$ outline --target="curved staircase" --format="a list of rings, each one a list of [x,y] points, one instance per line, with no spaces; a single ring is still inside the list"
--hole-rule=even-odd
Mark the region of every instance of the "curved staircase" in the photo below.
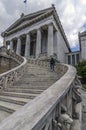
[[[36,97],[50,86],[57,80],[58,80],[58,78],[57,73],[53,72],[50,72],[48,69],[41,67],[40,66],[29,63],[27,63],[27,67],[24,74],[19,80],[15,82],[13,86],[9,86],[2,91],[0,95],[0,122],[14,112],[20,108],[28,102],[35,98]]]

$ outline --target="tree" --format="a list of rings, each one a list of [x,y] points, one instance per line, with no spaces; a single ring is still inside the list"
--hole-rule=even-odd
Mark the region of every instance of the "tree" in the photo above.
[[[81,76],[82,79],[85,83],[86,81],[86,61],[81,61],[83,62],[79,62],[75,67],[77,68],[77,72],[79,76]]]

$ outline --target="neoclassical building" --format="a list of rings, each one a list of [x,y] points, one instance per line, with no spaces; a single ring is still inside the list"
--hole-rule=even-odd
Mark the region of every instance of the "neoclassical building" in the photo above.
[[[40,56],[41,56],[45,55],[49,57],[54,54],[56,54],[59,61],[65,63],[66,63],[66,53],[72,52],[71,51],[71,50],[68,42],[64,31],[58,16],[54,6],[53,4],[52,7],[36,12],[31,14],[27,15],[22,14],[20,18],[15,22],[7,29],[1,34],[4,39],[4,45],[6,46],[10,45],[10,49],[14,50],[17,54],[27,57],[32,56],[36,58],[37,58]]]
[[[86,60],[86,31],[82,32],[78,34],[80,46],[81,59],[82,60]]]
[[[72,64],[72,65],[76,64],[80,61],[86,60],[86,31],[82,31],[84,32],[79,32],[78,35],[79,43],[80,51],[72,52],[67,54],[68,59],[66,60],[68,60],[68,64]]]
[[[76,52],[72,52],[70,48],[69,43],[66,37],[64,30],[62,26],[58,15],[54,6],[53,4],[51,7],[37,12],[26,15],[22,14],[20,18],[15,22],[1,34],[4,39],[4,46],[8,47],[9,45],[10,47],[10,49],[15,51],[18,54],[27,57],[31,57],[38,58],[44,56],[51,57],[49,56],[56,55],[58,60],[59,61],[63,63],[74,64],[75,64],[79,62],[81,58],[81,53],[80,51]],[[83,55],[84,57],[84,54]]]

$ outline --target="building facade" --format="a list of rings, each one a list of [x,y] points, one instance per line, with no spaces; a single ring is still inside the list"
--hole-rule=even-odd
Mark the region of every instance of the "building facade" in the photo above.
[[[76,52],[66,53],[66,63],[72,65],[74,65],[80,62],[81,58],[81,54],[80,51],[74,51]]]
[[[54,6],[53,4],[52,7],[36,12],[31,14],[27,15],[22,14],[20,18],[14,23],[6,30],[2,33],[2,35],[4,39],[4,46],[10,46],[10,49],[14,50],[17,54],[27,57],[33,57],[37,58],[41,56],[45,55],[48,57],[49,57],[54,54],[58,56],[57,57],[58,61],[65,63],[66,63],[66,59],[65,54],[71,52],[71,50],[68,42],[64,31],[58,16]]]
[[[86,31],[82,32],[78,34],[80,46],[81,58],[81,60],[86,60]]]
[[[53,4],[52,7],[27,15],[25,15],[22,13],[21,17],[8,28],[1,34],[4,39],[4,47],[5,45],[8,49],[8,46],[10,46],[9,48],[18,54],[27,57],[32,57],[37,58],[45,56],[49,57],[53,55],[56,55],[59,62],[60,61],[62,63],[72,64],[72,65],[76,64],[82,59],[86,59],[86,46],[85,42],[86,36],[86,32],[84,33],[79,33],[80,49],[80,51],[74,52],[71,51],[68,41],[65,34],[64,30],[62,26],[58,15],[54,6]],[[85,33],[85,37],[84,35]],[[83,41],[83,45],[82,43]]]

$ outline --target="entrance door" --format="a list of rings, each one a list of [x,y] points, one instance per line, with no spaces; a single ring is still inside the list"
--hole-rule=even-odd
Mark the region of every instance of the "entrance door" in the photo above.
[[[21,56],[24,56],[25,52],[25,45],[24,43],[21,47]]]

